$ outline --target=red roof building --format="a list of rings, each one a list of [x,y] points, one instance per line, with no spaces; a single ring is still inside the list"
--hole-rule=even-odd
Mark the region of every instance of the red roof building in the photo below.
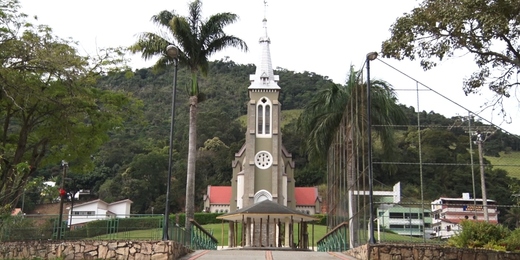
[[[219,213],[226,213],[230,212],[230,205],[232,197],[232,186],[215,186],[209,185],[207,188],[207,192],[204,196],[204,212]],[[296,210],[297,210],[303,213],[311,215],[320,213],[321,199],[319,196],[317,187],[295,187]]]

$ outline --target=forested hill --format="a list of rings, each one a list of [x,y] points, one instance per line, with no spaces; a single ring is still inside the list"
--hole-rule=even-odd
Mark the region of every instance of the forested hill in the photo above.
[[[99,84],[101,88],[128,92],[142,101],[142,114],[137,114],[120,129],[114,130],[108,142],[102,146],[98,153],[92,156],[96,169],[87,173],[70,173],[69,177],[74,178],[77,188],[91,189],[99,197],[109,202],[127,198],[133,200],[132,213],[164,212],[170,128],[173,69],[169,69],[155,73],[148,69],[141,69],[131,72],[111,74],[100,79]],[[245,115],[248,98],[249,75],[255,72],[254,64],[242,65],[229,61],[211,61],[207,77],[200,77],[203,102],[199,103],[198,126],[198,151],[196,177],[196,203],[199,209],[207,185],[230,185],[232,172],[231,163],[244,141],[246,132],[238,117]],[[326,183],[326,166],[309,164],[306,157],[300,150],[300,144],[303,140],[295,124],[295,117],[320,89],[334,83],[326,77],[310,72],[298,73],[284,69],[278,69],[274,72],[280,76],[282,113],[286,115],[282,131],[284,144],[288,151],[292,153],[296,164],[295,178],[297,186],[314,186]],[[188,98],[186,90],[191,78],[185,67],[179,65],[177,90],[174,140],[172,198],[171,211],[181,211],[185,200],[186,164],[188,137]],[[424,129],[423,162],[465,163],[469,160],[467,150],[452,149],[459,140],[467,140],[467,134],[455,128],[446,132],[445,128]],[[425,199],[429,200],[444,196],[460,196],[462,192],[471,192],[471,179],[466,176],[469,171],[461,167],[448,165],[441,170],[425,168],[424,182],[429,184],[425,187]],[[402,182],[403,196],[410,198],[419,198],[418,189],[420,185],[416,167],[411,163],[390,167],[375,164],[374,169],[376,181],[390,187],[398,181]],[[515,182],[502,171],[495,173],[489,171],[485,174],[493,174],[487,198],[497,199],[501,204],[509,204],[511,192],[506,186]],[[397,134],[399,161],[414,163],[418,157],[415,143],[411,142],[417,129],[404,127]],[[496,156],[501,151],[519,151],[520,139],[499,132],[485,144],[487,156]],[[443,126],[453,126],[458,118],[447,118],[432,111],[419,113],[422,125]],[[412,126],[416,124],[417,114],[413,107],[402,106]],[[39,176],[49,179],[54,169],[40,171]],[[380,160],[380,152],[376,145],[374,152],[374,161]]]
[[[133,96],[142,100],[143,106],[143,116],[137,115],[122,131],[114,132],[109,142],[103,146],[96,158],[98,166],[109,177],[107,182],[99,180],[98,185],[99,195],[108,200],[129,197],[134,201],[133,210],[140,212],[148,211],[156,202],[155,209],[164,208],[159,204],[164,203],[164,185],[166,175],[173,77],[173,68],[154,73],[151,69],[142,69],[132,72],[113,74],[102,78],[98,84],[103,88],[131,92]],[[240,65],[233,62],[220,60],[211,62],[207,76],[199,78],[204,101],[199,104],[198,123],[198,139],[199,153],[197,163],[196,183],[197,195],[197,203],[201,202],[203,191],[207,185],[230,185],[231,173],[231,161],[244,142],[246,130],[237,119],[246,114],[248,98],[249,75],[255,73],[255,65]],[[176,181],[172,184],[177,205],[173,205],[173,210],[180,210],[184,198],[188,136],[188,98],[186,89],[191,79],[189,72],[183,66],[179,66],[177,88],[174,140],[175,156],[174,174]],[[310,100],[315,92],[333,82],[326,77],[309,72],[297,73],[283,69],[278,69],[274,72],[280,76],[279,86],[282,90],[280,100],[283,110],[298,110],[303,108]],[[306,156],[300,156],[299,145],[300,140],[293,123],[287,125],[284,135],[284,144],[293,154],[302,171],[306,171]],[[317,185],[323,182],[323,174],[312,170],[316,177],[302,181],[299,185]],[[149,197],[137,196],[148,190],[158,191]],[[145,180],[159,180],[151,183]],[[126,188],[126,182],[132,184]]]

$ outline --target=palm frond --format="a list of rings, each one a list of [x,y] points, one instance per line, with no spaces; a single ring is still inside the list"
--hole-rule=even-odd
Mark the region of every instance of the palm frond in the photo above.
[[[324,161],[335,137],[343,124],[346,126],[346,130],[356,138],[365,133],[351,130],[356,129],[366,129],[367,115],[366,85],[360,78],[361,72],[356,70],[351,66],[345,85],[331,85],[316,94],[312,101],[305,107],[298,121],[300,132],[306,137],[302,147],[311,160],[317,160]],[[391,85],[384,81],[376,80],[371,83],[371,118],[373,125],[382,125],[374,131],[381,140],[383,145],[384,153],[389,156],[394,155],[394,125],[406,123],[406,117],[401,109],[397,104],[397,99]]]
[[[146,60],[148,60],[158,55],[165,55],[165,51],[166,47],[170,44],[167,40],[160,36],[156,34],[148,32],[139,34],[137,42],[130,46],[129,49],[133,54],[140,52],[142,57]]]
[[[172,12],[165,10],[162,11],[156,15],[154,15],[151,17],[151,21],[156,25],[167,28],[170,26],[170,21],[176,16],[174,11],[170,11]]]

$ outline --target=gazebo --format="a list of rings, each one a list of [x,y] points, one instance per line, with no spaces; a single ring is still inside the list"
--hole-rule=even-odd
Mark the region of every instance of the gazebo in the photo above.
[[[287,247],[295,249],[309,249],[309,240],[308,223],[319,219],[302,213],[269,200],[265,200],[230,213],[219,216],[217,219],[221,219],[229,222],[228,247]],[[314,244],[314,224],[312,226],[312,244]],[[295,243],[294,234],[298,235]],[[239,234],[239,223],[242,230]],[[298,232],[295,233],[295,227]]]

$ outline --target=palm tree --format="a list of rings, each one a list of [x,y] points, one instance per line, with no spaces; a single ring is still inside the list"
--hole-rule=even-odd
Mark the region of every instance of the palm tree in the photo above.
[[[366,135],[367,131],[366,84],[360,78],[361,72],[355,71],[352,66],[345,85],[332,84],[327,88],[320,91],[304,109],[298,121],[299,128],[305,138],[302,148],[307,154],[312,162],[327,163],[328,169],[328,186],[327,203],[329,215],[349,215],[351,227],[351,239],[357,238],[358,219],[356,206],[358,202],[354,195],[350,201],[352,213],[347,211],[342,205],[347,205],[348,191],[359,190],[358,186],[359,177],[358,173],[366,169],[366,162],[361,157],[366,154]],[[373,125],[378,125],[374,132],[380,139],[384,153],[389,156],[395,155],[394,151],[394,134],[392,125],[406,123],[406,116],[396,102],[396,97],[392,88],[387,82],[379,80],[371,80],[371,103],[372,107],[371,118]],[[330,228],[343,222],[344,218],[333,217],[328,220]]]
[[[231,13],[219,13],[211,16],[207,19],[202,19],[202,1],[196,0],[189,4],[189,15],[185,17],[177,15],[174,11],[162,11],[150,19],[159,27],[169,34],[163,35],[147,32],[140,34],[137,42],[129,48],[134,53],[141,53],[145,60],[160,56],[153,69],[160,69],[173,62],[166,52],[166,46],[175,45],[179,50],[179,63],[188,67],[191,72],[191,86],[189,90],[189,135],[186,192],[186,219],[185,226],[188,232],[192,230],[189,219],[194,217],[195,181],[195,172],[197,131],[196,127],[197,115],[197,104],[203,100],[199,89],[198,80],[199,70],[203,75],[207,75],[209,64],[208,58],[213,54],[227,47],[236,47],[247,52],[247,44],[242,40],[232,35],[228,35],[223,31],[224,27],[237,21],[238,15]]]
[[[508,224],[511,227],[516,228],[520,227],[520,207],[512,207],[506,210],[506,211],[504,223]]]

